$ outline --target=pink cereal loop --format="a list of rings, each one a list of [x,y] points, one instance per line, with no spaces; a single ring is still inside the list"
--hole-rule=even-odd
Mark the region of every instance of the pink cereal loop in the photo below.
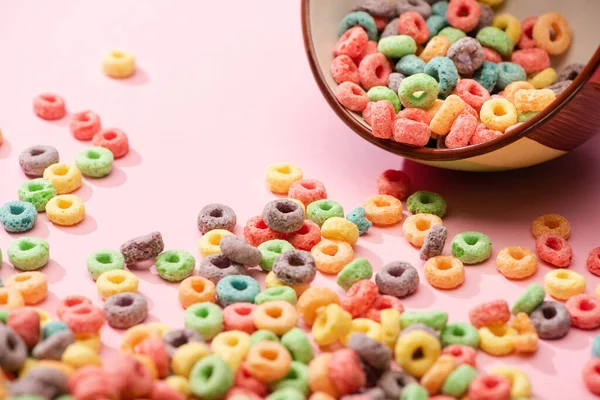
[[[358,68],[360,81],[361,85],[367,90],[368,90],[376,86],[387,86],[388,78],[392,71],[392,68],[387,58],[382,53],[374,53],[366,56],[360,63]]]
[[[533,48],[537,46],[535,41],[532,36],[533,32],[533,28],[537,20],[537,16],[533,16],[524,19],[521,23],[522,35],[518,44],[519,49],[524,49]]]
[[[476,81],[472,79],[462,79],[457,85],[455,90],[457,95],[468,105],[472,107],[478,114],[482,106],[485,101],[489,100],[490,96],[489,92],[480,84]]]
[[[335,81],[339,84],[348,81],[357,84],[359,83],[358,68],[354,62],[348,55],[342,54],[333,59],[331,66],[331,74]]]
[[[361,87],[354,83],[350,82],[342,82],[336,90],[336,98],[343,106],[352,111],[357,111],[355,112],[363,111],[369,102],[369,98],[366,93]]]
[[[398,19],[398,31],[400,35],[405,35],[409,36],[413,38],[417,44],[423,44],[427,42],[429,37],[429,30],[427,25],[425,21],[421,15],[415,12],[410,11],[401,14]]]
[[[373,136],[384,139],[388,139],[392,137],[392,125],[395,118],[395,112],[390,102],[385,100],[375,102],[371,108],[370,113],[370,117]]]
[[[360,56],[368,42],[368,38],[367,34],[363,28],[359,26],[355,26],[344,33],[338,41],[334,49],[334,55],[336,56],[344,54],[352,58]]]
[[[431,121],[429,114],[425,110],[416,108],[406,108],[398,113],[398,118],[403,118],[415,121],[425,123],[423,124],[429,125]]]

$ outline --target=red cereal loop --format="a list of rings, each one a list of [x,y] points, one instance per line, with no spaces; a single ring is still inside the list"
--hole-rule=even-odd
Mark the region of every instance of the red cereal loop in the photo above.
[[[293,183],[288,190],[288,197],[301,201],[306,206],[315,201],[325,199],[327,198],[327,194],[325,186],[319,181],[315,179],[302,179]]]
[[[273,230],[268,227],[264,221],[261,216],[256,216],[248,220],[244,228],[244,237],[247,243],[255,247],[259,245],[264,242],[275,239],[284,239],[284,234]]]
[[[429,114],[425,110],[417,108],[406,108],[398,113],[397,118],[403,118],[423,123],[429,125],[431,121]]]
[[[255,304],[243,302],[235,303],[228,306],[223,309],[223,323],[225,331],[233,330],[237,330],[252,334],[256,329],[252,317],[252,313],[256,306]]]
[[[93,137],[92,142],[93,146],[98,146],[106,148],[112,152],[115,159],[121,158],[127,154],[129,150],[129,144],[127,135],[121,129],[110,128],[112,129],[106,129],[99,132]]]
[[[353,58],[360,56],[367,44],[368,40],[368,36],[364,29],[360,26],[355,26],[344,33],[340,38],[334,48],[334,55],[337,56],[343,54]]]
[[[96,366],[85,366],[75,371],[69,378],[69,391],[74,398],[78,400],[96,400],[100,399],[107,400],[117,400],[121,398],[118,388],[114,385],[110,376],[102,367]]]
[[[478,115],[484,102],[490,99],[490,93],[480,84],[476,81],[472,79],[462,79],[457,85],[455,91],[458,96],[468,105],[470,106],[476,111],[475,115],[476,119]]]
[[[399,118],[394,122],[393,129],[393,136],[395,141],[411,146],[418,147],[422,147],[427,144],[431,136],[431,131],[428,125],[421,122],[411,120],[404,118]]]
[[[83,303],[69,308],[63,313],[61,318],[73,333],[77,334],[82,333],[96,333],[100,330],[104,323],[104,315],[103,310],[91,304],[83,304]]]
[[[478,329],[485,326],[500,324],[504,324],[508,322],[511,316],[508,303],[504,300],[496,300],[484,303],[483,303],[473,308],[469,313],[470,323]]]
[[[551,234],[546,234],[539,236],[536,240],[536,252],[541,259],[554,266],[563,268],[567,267],[571,264],[573,256],[573,252],[571,247],[565,239],[559,236]]]
[[[31,308],[19,308],[11,310],[6,321],[6,325],[12,329],[17,335],[21,337],[28,349],[32,349],[40,340],[41,331],[40,326],[40,316],[38,312]]]
[[[99,115],[91,111],[84,111],[74,114],[71,118],[69,125],[70,131],[75,138],[79,140],[91,140],[101,129],[101,121]]]
[[[375,22],[378,31],[382,31],[388,23],[389,21],[387,18],[379,16],[372,16]]]
[[[164,378],[169,374],[170,359],[164,341],[161,337],[149,337],[141,342],[135,349],[136,353],[144,355],[150,358],[154,363],[157,369],[160,378]]]
[[[389,101],[385,100],[374,102],[370,109],[369,118],[371,122],[372,132],[373,136],[383,139],[388,139],[392,137],[392,125],[396,115],[393,107]]]
[[[502,62],[502,56],[496,51],[490,48],[484,47],[483,46],[484,56],[484,60],[490,62],[494,63],[498,63]]]
[[[451,355],[456,358],[457,362],[460,364],[466,364],[476,367],[476,359],[477,351],[470,346],[454,344],[444,348],[441,353]]]
[[[321,241],[321,234],[320,227],[314,222],[310,220],[305,220],[301,228],[297,231],[287,234],[286,235],[286,239],[295,249],[300,250],[309,251],[317,244]]]
[[[369,280],[360,280],[352,285],[346,294],[346,297],[341,300],[341,307],[352,315],[353,318],[360,316],[368,311],[378,295],[378,288],[375,283]]]
[[[537,46],[536,41],[532,38],[533,28],[537,19],[536,15],[532,17],[529,17],[524,19],[521,23],[522,34],[518,46],[519,48],[524,49],[533,48]]]
[[[502,376],[484,374],[475,378],[471,383],[469,387],[469,393],[468,391],[469,400],[506,400],[511,398],[511,382],[506,378]]]
[[[186,400],[186,396],[172,388],[164,381],[154,381],[152,388],[152,392],[149,400]]]
[[[56,120],[62,118],[66,115],[66,110],[65,103],[63,98],[57,95],[50,93],[44,93],[34,98],[33,105],[33,109],[35,114],[39,117],[46,120]]]
[[[62,299],[56,308],[56,312],[58,319],[62,319],[63,314],[72,307],[77,306],[81,304],[86,304],[90,305],[92,304],[91,300],[84,296],[76,295],[71,295]]]
[[[147,368],[138,360],[129,354],[123,353],[118,353],[114,358],[109,361],[110,368],[106,371],[110,377],[114,385],[121,396],[120,399],[132,399],[143,398],[151,394],[153,379]]]
[[[511,61],[516,64],[522,66],[526,73],[530,74],[541,71],[550,67],[550,61],[549,54],[545,50],[538,48],[528,48],[526,49],[514,51],[511,56]]]
[[[404,172],[400,170],[394,170],[390,169],[382,172],[376,179],[378,194],[389,195],[401,200],[407,197],[410,193],[411,183],[410,177]]]
[[[445,143],[447,147],[452,149],[457,148],[464,147],[468,145],[477,127],[478,123],[477,118],[470,113],[466,113],[463,111],[455,120],[453,123],[449,133],[445,139]]]
[[[470,145],[474,145],[486,142],[496,138],[503,135],[503,133],[499,131],[487,129],[484,124],[479,124],[476,130],[470,140]]]
[[[374,41],[368,41],[366,46],[362,53],[357,57],[353,59],[356,65],[360,65],[360,62],[368,55],[378,53],[378,43]]]
[[[343,395],[356,392],[366,385],[366,376],[362,368],[357,353],[350,349],[343,349],[333,352],[328,363],[328,376],[331,381],[339,393]]]
[[[367,104],[367,107],[363,111],[362,115],[365,120],[371,127],[372,123],[371,118],[371,114],[372,108],[376,102],[372,101]],[[390,111],[390,113],[393,113],[395,119],[395,110],[391,102],[384,100],[382,101],[386,101],[386,103]]]
[[[260,396],[249,390],[241,388],[235,387],[231,389],[230,389],[227,394],[225,398],[225,400],[234,400],[240,398],[246,398],[249,400],[263,400],[263,397]]]
[[[600,299],[587,294],[579,294],[569,298],[565,304],[565,306],[571,317],[571,321],[572,325],[578,328],[588,330],[600,327]]]
[[[268,387],[267,383],[260,381],[252,376],[248,370],[245,364],[241,364],[235,376],[234,386],[243,389],[245,389],[259,396],[265,396],[268,391]]]
[[[343,82],[337,87],[336,92],[336,97],[339,102],[346,108],[352,111],[358,112],[363,111],[366,107],[370,100],[365,91],[358,85],[354,83],[350,82]]]
[[[586,264],[587,267],[590,272],[595,275],[600,276],[600,247],[599,247],[590,251],[590,252],[587,259]]]
[[[596,358],[589,361],[585,366],[582,373],[584,382],[586,386],[590,392],[596,395],[600,395],[600,358]]]
[[[335,81],[339,84],[346,81],[351,82],[357,84],[359,83],[358,68],[354,62],[349,56],[345,55],[340,55],[332,60],[331,69],[331,74]]]
[[[392,71],[392,68],[387,58],[381,53],[369,54],[360,62],[358,70],[360,82],[363,87],[368,90],[376,86],[387,86],[388,78]]]
[[[366,317],[380,323],[381,311],[383,310],[392,308],[400,313],[404,313],[404,308],[400,300],[394,296],[386,295],[378,295],[372,304],[371,309],[367,312]]]
[[[446,13],[446,18],[449,24],[453,27],[461,30],[465,32],[469,32],[477,26],[480,16],[480,5],[474,0],[450,0]]]
[[[405,35],[409,36],[413,38],[417,44],[423,44],[427,42],[429,38],[429,30],[427,25],[424,19],[420,14],[410,11],[412,12],[406,12],[401,14],[398,19],[398,31],[400,35]]]

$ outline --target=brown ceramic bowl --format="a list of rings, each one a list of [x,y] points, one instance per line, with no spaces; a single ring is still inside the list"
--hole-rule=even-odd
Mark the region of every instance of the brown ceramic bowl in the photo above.
[[[333,48],[338,39],[337,30],[339,23],[345,15],[352,11],[358,0],[302,0],[302,23],[305,46],[312,71],[319,87],[329,104],[339,117],[355,132],[366,140],[381,148],[415,161],[444,168],[463,170],[484,171],[514,169],[535,165],[560,156],[578,147],[600,131],[600,32],[600,0],[507,0],[501,10],[512,13],[520,19],[553,11],[559,12],[568,19],[573,32],[573,39],[570,49],[560,57],[552,57],[552,65],[559,72],[567,65],[573,63],[587,63],[585,68],[570,86],[557,98],[553,104],[525,123],[502,136],[489,142],[457,149],[437,148],[415,148],[391,141],[373,137],[368,126],[359,114],[347,110],[337,101],[334,93],[337,86],[330,73],[330,64],[333,57]]]

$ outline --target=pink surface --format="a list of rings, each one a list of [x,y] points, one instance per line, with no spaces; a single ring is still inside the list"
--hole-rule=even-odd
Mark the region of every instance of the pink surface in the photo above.
[[[53,312],[57,300],[69,294],[85,294],[101,305],[85,266],[86,255],[102,247],[118,248],[126,239],[158,229],[162,232],[167,249],[186,249],[198,259],[196,215],[204,203],[225,202],[236,210],[239,223],[235,233],[241,234],[245,220],[260,213],[264,204],[274,197],[264,187],[263,174],[267,164],[289,160],[303,167],[305,176],[323,180],[331,197],[350,210],[375,193],[375,176],[386,168],[403,168],[412,178],[416,189],[427,189],[444,194],[450,209],[444,221],[452,236],[464,230],[480,230],[491,236],[494,246],[492,259],[483,265],[467,268],[465,283],[456,291],[437,291],[423,281],[417,294],[403,301],[406,309],[442,309],[449,312],[451,321],[466,321],[469,308],[481,302],[501,298],[513,302],[527,284],[541,282],[551,268],[542,262],[534,277],[522,282],[508,281],[495,270],[494,258],[500,249],[511,244],[535,248],[529,225],[534,218],[544,213],[559,213],[570,219],[575,257],[572,268],[587,277],[587,292],[592,294],[600,279],[586,272],[585,259],[591,249],[600,245],[600,185],[600,137],[559,160],[526,170],[497,174],[468,174],[434,169],[409,162],[369,145],[354,134],[331,112],[313,81],[303,50],[298,4],[294,1],[230,2],[143,2],[104,1],[91,3],[72,0],[60,2],[14,2],[4,8],[0,34],[2,54],[0,113],[5,141],[0,148],[0,204],[16,198],[17,188],[26,178],[18,167],[18,154],[29,145],[49,144],[58,148],[62,161],[71,162],[75,154],[89,144],[76,141],[68,132],[67,118],[52,123],[35,118],[30,106],[35,95],[50,90],[65,97],[70,113],[90,109],[100,114],[105,127],[119,127],[129,134],[132,152],[117,162],[109,179],[89,180],[75,193],[84,199],[88,212],[84,223],[72,228],[55,227],[41,213],[35,229],[27,234],[49,240],[52,260],[43,270],[48,276],[52,293],[42,307]],[[531,357],[494,358],[480,353],[477,359],[482,370],[504,363],[520,367],[531,375],[535,399],[590,398],[581,380],[582,365],[591,357],[590,344],[596,333],[572,329],[564,340],[541,342],[539,351]],[[372,229],[356,246],[357,256],[368,257],[376,269],[393,259],[407,260],[422,270],[417,251],[402,238],[401,224],[387,229]],[[183,311],[176,300],[177,285],[164,283],[152,270],[139,272],[140,291],[148,297],[151,309],[149,319],[181,327]],[[114,81],[101,74],[102,54],[115,46],[130,50],[138,58],[138,73],[130,80]],[[1,232],[0,236],[5,262],[0,274],[4,280],[15,272],[6,259],[6,246],[18,236]],[[121,332],[106,327],[101,334],[106,349],[118,349]],[[335,285],[320,276],[314,285]]]

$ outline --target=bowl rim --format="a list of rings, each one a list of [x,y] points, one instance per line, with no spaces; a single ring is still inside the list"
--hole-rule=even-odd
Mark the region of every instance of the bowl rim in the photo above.
[[[376,138],[372,135],[371,131],[357,120],[354,114],[342,106],[338,101],[333,90],[327,84],[323,72],[318,65],[314,43],[311,33],[310,10],[310,1],[324,1],[322,0],[301,0],[301,16],[303,39],[306,53],[313,76],[321,92],[330,106],[343,122],[362,138],[379,147],[390,152],[409,158],[428,161],[452,161],[465,159],[486,154],[506,146],[526,136],[545,123],[564,107],[583,87],[586,82],[590,79],[596,69],[600,67],[600,44],[581,72],[569,87],[558,96],[553,107],[547,107],[527,121],[499,137],[484,143],[453,149],[444,149],[423,147],[417,148],[409,146],[390,140]]]

